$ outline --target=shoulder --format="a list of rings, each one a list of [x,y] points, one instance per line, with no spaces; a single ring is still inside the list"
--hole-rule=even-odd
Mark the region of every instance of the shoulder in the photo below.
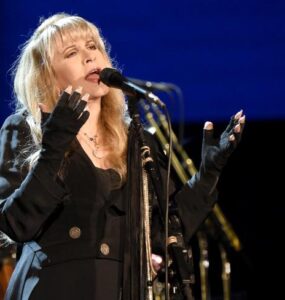
[[[24,128],[28,128],[28,125],[26,120],[27,114],[25,111],[19,111],[7,117],[3,124],[1,129],[10,129],[8,128],[14,129],[23,127]]]
[[[17,112],[7,117],[2,126],[0,132],[0,198],[3,199],[7,197],[12,193],[14,189],[18,187],[24,178],[27,172],[27,168],[23,163],[26,157],[27,153],[27,145],[30,141],[30,130],[27,122],[26,121],[26,115],[21,112]]]
[[[8,140],[13,138],[11,137],[15,137],[15,134],[20,140],[25,139],[30,136],[30,128],[27,121],[27,114],[25,111],[21,111],[13,114],[7,117],[2,126],[0,130],[0,138],[5,140],[8,139]]]
[[[28,142],[30,141],[31,133],[30,128],[27,122],[27,115],[24,111],[22,112],[17,112],[7,117],[2,126],[0,130],[0,148],[2,152],[4,146],[6,149],[7,147],[15,150],[16,148],[20,147],[20,148]]]

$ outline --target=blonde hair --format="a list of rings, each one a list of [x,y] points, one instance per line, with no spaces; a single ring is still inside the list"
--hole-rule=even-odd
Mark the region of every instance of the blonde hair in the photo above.
[[[29,155],[27,160],[30,166],[34,164],[38,157],[41,146],[42,133],[40,124],[41,122],[41,114],[39,108],[39,103],[43,103],[53,110],[58,98],[58,90],[51,60],[53,53],[53,48],[56,42],[56,38],[69,35],[73,38],[80,37],[91,37],[95,42],[97,47],[110,63],[112,64],[106,44],[100,33],[99,29],[93,24],[78,16],[74,16],[62,13],[51,16],[43,21],[23,47],[20,55],[14,67],[14,90],[17,101],[17,110],[26,110],[28,114],[27,119],[31,132],[33,143],[36,147]],[[109,153],[106,159],[107,163],[119,173],[123,180],[126,176],[126,158],[127,128],[125,120],[125,98],[120,90],[110,88],[109,93],[101,99],[100,125],[104,144],[108,145]]]

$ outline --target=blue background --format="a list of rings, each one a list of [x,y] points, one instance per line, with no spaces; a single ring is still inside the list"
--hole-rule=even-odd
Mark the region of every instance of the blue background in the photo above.
[[[8,71],[19,52],[18,48],[28,37],[37,25],[40,17],[46,17],[57,12],[65,12],[82,16],[95,23],[101,28],[104,36],[112,46],[111,54],[117,61],[125,76],[155,81],[171,82],[178,85],[183,91],[185,102],[185,121],[224,120],[243,107],[248,118],[255,120],[285,119],[285,109],[283,97],[285,93],[284,80],[285,27],[284,23],[285,11],[285,2],[281,0],[232,0],[184,0],[170,1],[146,0],[141,2],[128,0],[90,1],[85,0],[77,1],[30,1],[1,0],[1,58],[0,71],[1,93],[1,122],[10,111],[8,104],[11,98],[11,83]],[[172,103],[166,96],[163,100],[169,105],[174,122],[180,118],[178,102]]]

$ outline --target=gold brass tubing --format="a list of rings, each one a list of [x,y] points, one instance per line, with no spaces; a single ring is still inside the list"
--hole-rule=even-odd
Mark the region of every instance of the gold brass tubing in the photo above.
[[[186,152],[183,148],[178,141],[176,134],[172,131],[171,132],[171,133],[173,144],[176,150],[181,156],[183,160],[183,164],[185,164],[190,175],[193,176],[197,171],[192,160],[193,159],[190,159]],[[153,104],[152,107],[156,114],[157,114],[163,128],[166,134],[169,136],[168,124],[167,123],[165,115],[162,113],[161,112],[157,106],[158,105]]]
[[[213,211],[221,226],[223,231],[226,235],[231,245],[236,251],[240,251],[242,248],[241,242],[235,233],[230,224],[227,220],[219,206],[216,203],[213,208]]]
[[[230,294],[231,288],[231,284],[230,280],[231,276],[231,267],[230,262],[228,258],[227,253],[224,248],[223,245],[219,244],[220,254],[221,254],[222,266],[222,274],[223,292],[223,300],[230,300],[231,296],[231,292]]]
[[[198,241],[200,252],[199,268],[200,270],[201,290],[201,300],[206,300],[210,299],[210,295],[208,277],[209,264],[208,251],[208,245],[207,238],[205,233],[201,231],[198,231],[197,234]]]
[[[166,140],[162,132],[159,127],[155,121],[151,112],[147,112],[146,115],[146,117],[152,127],[153,126],[156,130],[156,134],[158,138],[163,146],[165,151],[168,153],[169,151],[169,145]],[[175,153],[173,153],[172,156],[172,164],[177,173],[177,174],[183,183],[186,183],[188,179],[188,175],[186,173],[183,168],[180,167],[180,164],[178,159]]]

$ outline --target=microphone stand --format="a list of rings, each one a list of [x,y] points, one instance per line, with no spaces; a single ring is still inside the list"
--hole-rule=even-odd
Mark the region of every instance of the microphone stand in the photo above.
[[[177,299],[194,300],[192,293],[191,285],[194,272],[187,261],[187,250],[184,246],[184,242],[183,238],[182,229],[179,217],[172,211],[169,217],[169,230],[170,236],[166,237],[168,240],[168,250],[173,263],[174,273],[176,274],[179,286],[172,289],[173,294],[172,299]],[[154,161],[151,156],[150,151],[143,151],[148,146],[144,135],[144,131],[136,103],[140,100],[136,97],[128,97],[128,108],[131,119],[137,133],[138,142],[141,150],[144,152],[145,163],[144,168],[150,179],[158,201],[161,220],[164,226],[165,222],[164,218],[166,209],[163,195],[164,195],[159,174]],[[178,293],[180,288],[180,290],[185,298],[181,298]],[[166,285],[166,291],[169,289]]]

